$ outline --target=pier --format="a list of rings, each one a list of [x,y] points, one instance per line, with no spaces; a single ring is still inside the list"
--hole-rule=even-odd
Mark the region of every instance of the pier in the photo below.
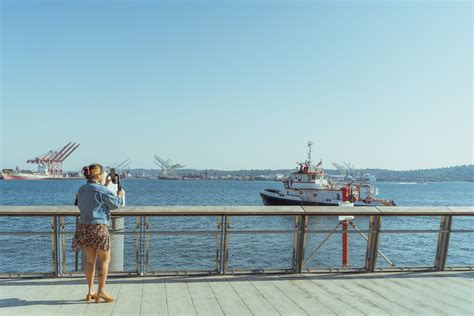
[[[117,298],[116,302],[98,304],[85,302],[86,286],[84,280],[76,278],[19,280],[0,280],[0,315],[7,315],[189,315],[472,315],[474,308],[474,272],[404,272],[398,273],[344,274],[254,275],[195,276],[109,278],[107,287],[110,294]]]
[[[83,279],[81,255],[71,252],[70,244],[79,212],[75,206],[0,206],[0,218],[3,223],[14,220],[17,226],[2,225],[0,229],[0,314],[67,314],[216,315],[306,315],[325,314],[329,315],[356,314],[374,315],[387,314],[472,314],[474,310],[474,268],[471,244],[459,243],[459,236],[473,236],[474,228],[471,224],[460,228],[460,224],[473,219],[474,207],[312,207],[288,206],[270,207],[248,206],[133,206],[113,211],[112,237],[119,246],[113,246],[112,255],[116,262],[108,282],[108,290],[118,301],[108,304],[94,304],[84,302],[86,287]],[[410,265],[394,259],[390,246],[394,236],[424,235],[432,236],[423,240],[426,251],[420,247],[418,256],[428,256],[428,265]],[[418,217],[434,223],[431,228],[390,227],[390,218],[409,219]],[[12,242],[34,237],[35,246],[13,252],[9,250]],[[317,225],[331,222],[348,221],[342,228],[330,229]],[[348,258],[341,249],[341,238],[349,241]],[[36,260],[25,262],[21,257],[28,252],[32,252]],[[192,258],[171,264],[177,257]],[[263,229],[259,224],[269,222],[275,223]],[[268,257],[272,251],[278,255],[273,261]],[[34,225],[25,220],[33,218],[39,223]],[[329,251],[327,239],[333,241]],[[354,216],[359,227],[351,221]],[[323,257],[329,260],[322,266]],[[399,247],[395,253],[405,251]],[[459,261],[456,255],[466,259]]]

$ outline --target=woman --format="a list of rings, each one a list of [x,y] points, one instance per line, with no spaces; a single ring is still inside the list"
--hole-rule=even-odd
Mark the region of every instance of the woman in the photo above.
[[[110,210],[116,209],[120,206],[123,195],[122,191],[117,192],[117,196],[101,184],[105,178],[103,167],[99,164],[92,164],[83,168],[83,173],[88,182],[79,188],[77,199],[80,212],[80,217],[73,240],[73,247],[74,251],[78,251],[83,247],[86,255],[86,263],[84,271],[88,284],[88,293],[86,297],[87,302],[94,300],[97,304],[102,299],[107,302],[112,302],[115,300],[105,292],[105,287],[111,255],[110,252],[110,235],[108,229],[110,218]],[[95,269],[97,257],[101,260],[101,269],[99,279],[99,286],[96,294],[94,290],[94,281]]]

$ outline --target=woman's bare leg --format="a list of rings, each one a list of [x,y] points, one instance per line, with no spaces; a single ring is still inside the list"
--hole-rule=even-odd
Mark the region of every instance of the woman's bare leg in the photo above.
[[[103,251],[105,250],[98,249],[97,252],[98,257],[101,262],[101,272],[99,278],[99,283],[98,294],[108,296],[105,291],[105,286],[108,274],[109,262],[110,264],[111,257],[111,253],[110,249],[107,251]]]
[[[94,280],[95,270],[97,255],[97,249],[95,248],[89,247],[85,247],[86,261],[85,268],[84,270],[88,285],[88,294],[90,295],[95,294],[94,287]]]

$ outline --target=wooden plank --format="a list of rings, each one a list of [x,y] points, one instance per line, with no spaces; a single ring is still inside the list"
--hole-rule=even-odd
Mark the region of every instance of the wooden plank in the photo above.
[[[325,305],[317,298],[313,297],[290,281],[283,278],[282,279],[271,281],[274,286],[276,287],[308,314],[313,315],[319,314],[328,315],[337,315],[329,307]],[[299,282],[299,280],[294,282]]]
[[[331,293],[341,300],[346,302],[366,314],[387,315],[391,314],[384,309],[385,308],[372,303],[365,298],[358,295],[354,295],[351,290],[347,287],[345,283],[351,281],[342,279],[341,280],[333,279],[328,279],[321,282],[321,286],[330,293]]]
[[[195,315],[195,309],[187,286],[184,279],[182,281],[178,281],[170,282],[166,281],[165,284],[167,297],[168,307],[168,311],[169,315]]]
[[[41,284],[37,286],[32,286],[35,290],[29,297],[25,297],[23,302],[26,306],[26,308],[21,310],[27,315],[36,313],[46,315],[53,314],[59,311],[60,308],[63,303],[70,298],[71,293],[75,285],[60,285],[49,280],[45,284]]]
[[[439,287],[433,282],[434,278],[413,278],[397,279],[397,281],[403,280],[403,283],[413,291],[414,293],[419,292],[423,292],[423,297],[432,299],[438,302],[442,302],[445,311],[448,312],[466,313],[470,309],[466,309],[466,303],[459,299],[456,295],[452,295],[451,293],[443,293],[438,290]],[[448,280],[444,281],[448,283]]]
[[[454,298],[458,300],[464,304],[468,303],[470,304],[474,303],[474,281],[473,279],[470,285],[462,283],[461,278],[449,278],[443,277],[441,278],[434,276],[429,279],[430,284],[432,284],[433,288],[437,288],[437,291],[446,295]],[[412,280],[419,283],[418,285],[421,287],[425,285],[425,278],[413,278]]]
[[[166,295],[165,280],[163,279],[151,278],[147,278],[143,280],[143,289],[142,296],[140,313],[143,315],[168,315],[168,311]]]
[[[384,295],[378,292],[374,291],[369,287],[356,283],[356,279],[351,279],[347,280],[341,280],[335,281],[341,283],[344,288],[355,296],[362,302],[367,305],[377,306],[382,308],[382,309],[390,314],[395,315],[408,315],[410,314],[415,315],[416,313],[415,311],[405,307],[404,303],[390,295]]]
[[[213,293],[206,280],[207,279],[204,279],[197,282],[187,282],[187,284],[191,297],[193,300],[198,299],[214,299],[216,298]]]
[[[360,310],[344,301],[340,300],[331,293],[327,292],[324,288],[320,286],[320,283],[325,281],[323,280],[316,280],[313,282],[311,278],[306,279],[299,279],[291,280],[290,283],[302,289],[305,293],[321,302],[324,302],[325,305],[329,310],[338,315],[364,315]]]
[[[251,315],[251,312],[239,296],[228,282],[224,280],[217,280],[215,281],[209,281],[208,283],[212,291],[223,311],[227,315]]]
[[[142,297],[145,299],[162,299],[166,300],[166,295],[165,280],[163,279],[156,279],[149,278],[151,279],[147,279],[143,280],[143,290]]]
[[[1,314],[5,313],[5,315],[27,315],[27,313],[31,313],[32,307],[32,302],[36,302],[45,297],[46,290],[46,286],[33,286],[36,282],[32,281],[31,283],[23,280],[17,280],[19,281],[7,282],[2,282],[0,289],[0,300]],[[46,283],[50,285],[50,282]],[[50,286],[54,286],[52,283]]]
[[[422,314],[437,315],[443,314],[441,311],[435,308],[430,305],[425,304],[422,300],[416,300],[411,292],[406,291],[405,289],[398,291],[394,285],[387,286],[387,282],[384,282],[384,278],[365,278],[367,279],[362,278],[360,279],[354,279],[353,282],[359,285],[386,297],[391,298],[395,301],[401,303],[406,308],[411,311],[406,314],[413,314],[418,315]]]
[[[133,279],[133,282],[126,282],[127,280],[120,285],[120,290],[115,298],[116,298],[112,311],[112,313],[117,313],[130,315],[134,315],[139,314],[141,309],[143,285],[143,281],[139,279]],[[95,305],[101,305],[106,306],[112,304],[101,301],[101,303]],[[106,286],[109,287],[109,285]],[[108,289],[105,290],[108,291]]]
[[[281,314],[290,315],[306,315],[307,313],[270,282],[262,280],[252,280],[251,278],[250,282],[258,291],[272,306],[276,310]]]
[[[141,304],[140,314],[143,315],[168,315],[167,300],[165,299],[147,298],[143,298]]]
[[[253,315],[277,315],[279,314],[258,290],[248,281],[234,281],[228,282],[244,302]]]
[[[427,280],[423,287],[417,287],[410,283],[408,278],[393,278],[389,279],[387,278],[384,282],[394,293],[406,293],[410,295],[413,299],[422,304],[430,306],[435,309],[440,313],[449,314],[458,313],[460,312],[458,308],[448,303],[444,297],[433,297],[432,292],[436,292],[436,289],[431,288]]]
[[[224,315],[224,314],[216,298],[194,298],[193,302],[196,312],[197,315],[201,315],[205,316],[210,315]]]

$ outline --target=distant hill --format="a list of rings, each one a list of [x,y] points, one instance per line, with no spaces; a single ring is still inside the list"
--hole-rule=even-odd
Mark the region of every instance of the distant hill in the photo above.
[[[466,165],[432,169],[423,169],[403,171],[397,171],[381,169],[366,169],[360,171],[363,173],[369,173],[375,175],[378,181],[393,181],[426,182],[460,181],[474,182],[474,165]]]
[[[359,171],[363,174],[368,173],[376,176],[378,181],[422,182],[465,181],[470,182],[474,182],[474,165],[466,165],[432,169],[424,169],[399,171],[384,169],[362,169]],[[209,177],[224,176],[247,176],[254,177],[262,175],[269,177],[273,177],[279,174],[288,175],[297,169],[280,169],[276,170],[266,169],[234,170],[229,171],[225,170],[209,169],[197,170],[199,169],[180,169],[177,174],[184,175],[205,175]],[[160,170],[155,169],[131,169],[130,172],[133,175],[138,175],[145,174],[151,176],[159,176]],[[340,174],[337,170],[329,169],[325,169],[326,174]]]

